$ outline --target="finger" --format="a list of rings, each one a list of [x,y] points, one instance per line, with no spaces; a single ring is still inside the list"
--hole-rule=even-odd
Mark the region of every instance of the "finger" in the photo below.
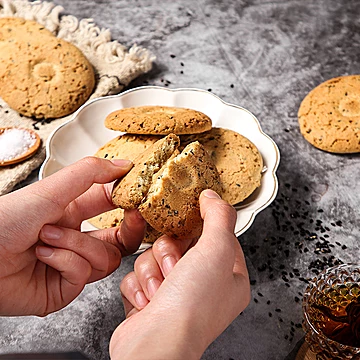
[[[164,235],[157,239],[154,243],[152,247],[152,252],[155,259],[160,268],[161,271],[164,278],[169,274],[179,260],[192,244],[191,240],[182,240],[174,239],[166,235]]]
[[[160,269],[159,265],[154,257],[151,248],[140,255],[136,260],[134,266],[134,271],[136,275],[137,279],[147,298],[147,299],[151,300],[160,286],[164,278]]]
[[[149,301],[146,297],[144,292],[136,276],[135,272],[130,272],[125,276],[121,282],[120,286],[120,290],[123,298],[127,299],[127,302],[124,302],[125,312],[127,315],[131,311],[132,307],[137,308],[135,309],[139,310],[143,309],[149,302]]]
[[[82,221],[97,215],[116,208],[111,199],[111,194],[114,182],[106,184],[94,184],[85,192],[77,198],[69,203],[65,209],[64,214],[58,224],[65,227],[70,227],[74,228],[79,227]]]
[[[132,254],[137,251],[144,237],[146,229],[146,222],[143,218],[138,210],[134,209],[135,210],[126,210],[124,213],[124,218],[120,225],[120,226],[112,228],[88,232],[87,234],[114,245],[120,250],[122,257]]]
[[[58,296],[61,298],[62,302],[61,306],[57,306],[58,309],[69,303],[78,296],[84,287],[91,275],[92,269],[90,264],[83,258],[74,252],[67,250],[41,246],[37,246],[35,250],[36,255],[39,260],[48,265],[59,272],[61,275],[60,290],[58,287],[58,282],[54,282],[48,281],[48,298],[53,299],[55,294],[60,291]],[[53,289],[55,285],[57,289]]]
[[[57,205],[64,209],[68,204],[87,190],[95,183],[99,183],[103,184],[108,183],[125,175],[132,168],[132,163],[127,160],[121,160],[111,161],[94,157],[86,157],[79,161],[62,169],[37,183],[33,184],[32,189],[35,192],[40,193],[42,198],[47,198],[52,205]],[[47,210],[52,211],[51,208]]]
[[[128,301],[126,297],[121,294],[122,298],[123,305],[124,307],[125,317],[131,316],[134,312],[138,312],[138,310]]]
[[[40,230],[39,237],[43,242],[52,247],[60,248],[74,252],[89,263],[92,269],[91,275],[87,282],[91,282],[99,280],[105,277],[114,271],[120,265],[121,257],[119,249],[113,245],[102,241],[87,234],[74,230],[51,225],[46,225]]]
[[[204,221],[203,226],[203,230],[196,247],[201,253],[210,258],[214,267],[219,267],[226,273],[228,273],[229,268],[232,272],[235,260],[234,243],[235,236],[234,232],[236,220],[236,211],[230,204],[222,200],[213,190],[204,190],[200,196],[200,207],[201,215]]]

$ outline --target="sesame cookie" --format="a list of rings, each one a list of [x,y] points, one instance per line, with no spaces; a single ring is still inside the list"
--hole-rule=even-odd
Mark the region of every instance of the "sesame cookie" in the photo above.
[[[335,78],[325,81],[308,93],[301,103],[298,113],[298,117],[301,133],[308,142],[314,146],[322,150],[334,153],[353,153],[360,152],[360,75],[349,75]]]
[[[108,159],[125,159],[133,161],[134,159],[161,138],[162,137],[157,136],[147,135],[138,135],[124,134],[119,136],[118,136],[108,142],[98,150],[95,154],[96,158],[97,157]]]
[[[123,220],[124,216],[124,210],[120,208],[116,208],[116,209],[111,210],[98,215],[87,220],[88,222],[94,226],[99,229],[105,229],[119,226]]]
[[[104,213],[89,219],[87,221],[94,226],[99,229],[105,229],[120,226],[124,218],[124,210],[120,208],[117,208]],[[163,234],[153,228],[148,224],[145,232],[143,242],[148,243],[152,243]]]
[[[234,205],[242,201],[252,194],[254,190],[260,186],[261,180],[261,174],[263,167],[263,162],[261,154],[253,143],[245,137],[231,130],[220,128],[213,128],[209,131],[201,134],[181,136],[181,141],[182,147],[193,141],[199,141],[209,153],[219,173],[223,191],[221,197],[232,205]]]
[[[12,108],[25,116],[39,118],[57,118],[65,116],[75,111],[88,99],[93,90],[95,83],[95,77],[93,68],[81,51],[71,44],[54,36],[28,37],[19,36],[15,41],[6,40],[0,42],[0,95],[7,104]]]
[[[108,115],[105,120],[105,126],[110,129],[135,134],[166,135],[172,133],[179,135],[182,134],[189,134],[200,133],[211,129],[212,125],[211,119],[206,115],[201,112],[186,108],[159,106],[140,106],[136,107],[124,108],[113,112]]]
[[[0,41],[9,40],[15,40],[21,38],[28,37],[30,38],[34,36],[38,38],[42,36],[54,37],[51,31],[47,30],[44,26],[34,21],[26,20],[22,18],[12,17],[7,18],[0,18]]]
[[[115,205],[124,209],[128,209],[137,208],[148,191],[152,180],[153,175],[157,173],[178,147],[180,143],[179,137],[174,134],[170,134],[159,140],[137,157],[134,161],[134,167],[130,170],[128,174],[115,184],[112,193],[112,200]]]
[[[209,155],[202,145],[198,142],[192,142],[181,153],[175,157],[171,158],[153,178],[152,183],[147,194],[146,199],[138,208],[145,220],[155,229],[174,238],[181,239],[187,238],[192,239],[201,236],[203,222],[200,213],[199,197],[201,192],[206,189],[212,189],[221,195],[221,190],[219,174],[214,164]]]

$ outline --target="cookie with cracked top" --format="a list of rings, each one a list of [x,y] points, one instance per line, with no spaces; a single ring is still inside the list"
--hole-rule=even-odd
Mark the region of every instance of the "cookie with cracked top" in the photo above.
[[[212,189],[221,195],[222,191],[218,172],[212,160],[207,152],[198,141],[188,144],[179,155],[171,158],[153,178],[151,185],[145,199],[138,208],[145,220],[155,229],[162,233],[177,239],[196,239],[201,235],[203,222],[201,217],[199,199],[201,192],[206,189]]]
[[[130,209],[137,208],[147,193],[151,183],[153,175],[157,173],[171,156],[172,156],[180,144],[180,141],[178,136],[174,134],[170,134],[165,137],[163,137],[142,153],[133,161],[134,167],[121,179],[115,184],[112,193],[112,201],[117,206],[124,209]]]

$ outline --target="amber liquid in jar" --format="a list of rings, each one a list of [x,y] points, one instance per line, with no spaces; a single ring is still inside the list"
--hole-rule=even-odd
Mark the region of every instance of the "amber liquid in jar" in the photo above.
[[[328,292],[318,298],[317,301],[310,305],[310,316],[313,323],[319,331],[332,340],[344,345],[355,347],[360,347],[360,295],[359,284],[352,284],[350,288],[345,285],[341,285],[333,288]]]

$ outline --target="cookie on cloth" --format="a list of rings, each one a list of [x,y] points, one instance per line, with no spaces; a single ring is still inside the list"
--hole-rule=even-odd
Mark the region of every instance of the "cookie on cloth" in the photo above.
[[[302,101],[298,113],[298,117],[301,133],[306,140],[315,147],[328,152],[337,153],[353,153],[360,152],[360,75],[350,75],[333,78],[322,83],[309,92]]]
[[[105,120],[105,126],[109,129],[128,133],[139,134],[166,135],[172,133],[177,135],[186,134],[200,133],[211,129],[212,125],[211,119],[202,112],[185,108],[161,106],[141,106],[137,107],[124,108],[113,112],[108,115]]]
[[[122,222],[124,217],[124,209],[118,208],[106,212],[91,218],[87,220],[92,225],[99,229],[104,229],[111,228],[119,226]],[[148,224],[145,232],[143,242],[148,243],[153,243],[163,234],[153,228]]]
[[[218,172],[208,153],[199,142],[193,142],[186,146],[182,152],[178,155],[169,159],[159,172],[154,175],[151,185],[145,199],[138,208],[145,220],[155,229],[162,233],[178,239],[182,239],[186,238],[191,239],[201,236],[203,222],[200,213],[199,197],[202,191],[206,189],[212,189],[221,195],[222,191]]]
[[[107,159],[125,159],[133,161],[134,159],[161,138],[162,137],[157,136],[147,135],[140,135],[125,134],[117,136],[98,149],[94,156]]]
[[[239,203],[251,195],[261,184],[261,175],[263,168],[263,159],[258,149],[250,140],[238,133],[232,130],[214,127],[210,131],[200,134],[181,136],[181,145],[182,147],[194,141],[199,141],[208,152],[219,173],[222,186],[222,198],[232,205]]]
[[[128,174],[118,181],[115,185],[112,192],[112,200],[115,205],[124,209],[130,209],[137,208],[147,193],[151,183],[153,175],[156,174],[173,154],[178,147],[180,143],[179,137],[174,134],[170,134],[159,140],[137,157],[134,161],[134,167],[130,170]]]
[[[37,21],[26,20],[22,18],[14,17],[5,17],[0,19],[0,41],[9,40],[16,40],[20,38],[30,37],[28,38],[34,37],[38,38],[42,36],[47,36],[54,37],[51,31],[47,30],[44,26],[36,22]]]
[[[21,114],[28,117],[41,118],[57,118],[65,116],[77,110],[90,96],[95,85],[95,76],[93,68],[87,59],[77,47],[65,41],[54,36],[23,36],[19,34],[15,39],[0,41],[0,95],[9,106]]]

